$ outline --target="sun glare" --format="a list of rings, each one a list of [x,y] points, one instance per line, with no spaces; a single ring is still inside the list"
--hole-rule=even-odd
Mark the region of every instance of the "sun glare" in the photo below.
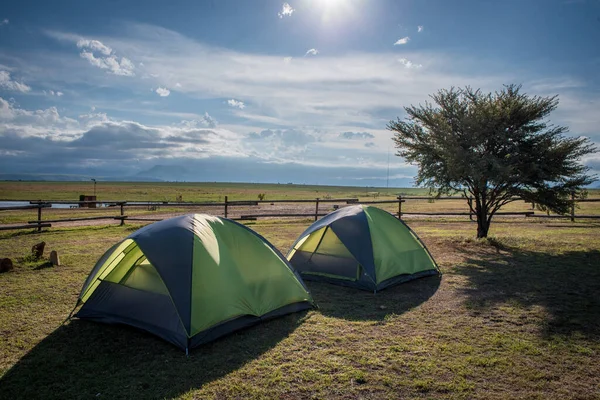
[[[335,21],[343,21],[353,16],[358,4],[362,0],[310,0],[310,5],[314,10],[316,12],[320,13],[322,22],[327,23]]]

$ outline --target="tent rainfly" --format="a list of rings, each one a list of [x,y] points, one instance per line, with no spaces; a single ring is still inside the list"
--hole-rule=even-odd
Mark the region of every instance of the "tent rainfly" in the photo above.
[[[190,214],[154,223],[139,229],[107,251],[99,260],[89,275],[80,293],[78,304],[83,303],[75,317],[107,323],[122,323],[148,331],[186,350],[260,321],[313,307],[314,303],[302,280],[283,256],[263,237],[242,225],[228,219],[199,214]]]
[[[375,292],[395,284],[421,277],[439,274],[438,267],[426,248],[414,232],[403,222],[384,210],[369,206],[357,205],[343,208],[333,212],[313,224],[301,234],[287,255],[289,261],[305,280],[319,280],[341,285],[354,287]]]

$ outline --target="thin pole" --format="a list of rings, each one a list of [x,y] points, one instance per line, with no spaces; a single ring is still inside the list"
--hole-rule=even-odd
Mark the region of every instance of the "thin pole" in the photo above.
[[[228,214],[228,196],[225,196],[224,201],[224,217],[227,218]]]
[[[39,204],[38,207],[38,232],[41,232],[42,228],[41,226],[42,220],[42,204]]]
[[[469,217],[470,221],[473,221],[472,207],[473,201],[473,199],[470,195],[467,199],[469,207]]]
[[[571,222],[574,222],[575,214],[575,193],[573,190],[571,193],[571,219],[570,217]]]
[[[319,198],[316,198],[316,204],[314,220],[317,221],[318,217],[319,205]]]
[[[398,197],[398,218],[401,219],[402,211],[402,197],[400,194]]]
[[[389,188],[389,177],[390,161],[390,157],[389,146],[388,149],[388,158],[387,173],[387,177],[386,188],[390,189]]]
[[[120,205],[120,209],[121,221],[120,226],[123,226],[124,224],[124,217],[123,219],[124,213],[124,204],[126,203],[121,203]]]

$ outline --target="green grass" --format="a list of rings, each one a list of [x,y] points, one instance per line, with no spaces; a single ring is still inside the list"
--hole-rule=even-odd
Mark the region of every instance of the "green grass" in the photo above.
[[[230,183],[177,183],[135,182],[99,182],[97,188],[97,200],[160,201],[176,201],[177,196],[182,196],[183,202],[223,202],[226,195],[229,201],[242,200],[257,200],[259,194],[265,194],[265,200],[347,198],[357,198],[361,201],[395,199],[399,194],[405,196],[424,196],[428,194],[427,189],[411,188],[388,188],[270,184]],[[80,194],[90,194],[94,191],[91,182],[5,182],[0,182],[0,200],[78,200]],[[407,200],[402,206],[403,213],[428,212],[468,212],[466,201],[458,199],[454,200]],[[229,217],[267,212],[284,213],[313,213],[315,204],[311,203],[292,204],[288,203],[272,205],[265,203],[257,207],[249,206],[229,206]],[[125,206],[125,214],[131,217],[163,218],[173,213],[204,212],[223,216],[223,207],[178,208],[161,206],[158,210],[151,211],[143,207]],[[119,214],[119,207],[92,209],[42,209],[42,220],[51,220],[92,216],[115,216]],[[37,210],[0,211],[0,224],[24,223],[37,219]],[[600,203],[579,203],[576,214],[585,215],[589,214],[600,215]],[[519,200],[504,206],[501,211],[510,212],[532,211],[531,204]],[[389,212],[398,213],[398,204],[378,205]],[[331,203],[321,203],[319,208],[321,212],[328,212],[333,210]],[[600,198],[600,190],[590,190],[589,198]],[[463,216],[454,219],[467,219]],[[494,220],[503,219],[498,216]]]
[[[265,193],[265,200],[280,199],[304,199],[325,198],[372,197],[375,193],[380,196],[415,195],[426,195],[428,190],[415,188],[385,188],[363,187],[274,184],[232,183],[206,182],[189,183],[163,182],[97,182],[96,193],[98,200],[160,201],[175,201],[180,194],[183,201],[192,202],[201,202],[208,201],[223,202],[226,195],[231,200],[258,200],[258,194]],[[92,182],[88,182],[0,181],[0,200],[78,200],[81,194],[92,195],[94,187]]]
[[[408,221],[425,242],[445,274],[440,278],[424,278],[373,294],[321,283],[307,282],[320,309],[282,317],[233,334],[192,351],[189,358],[173,346],[153,336],[131,328],[74,320],[61,324],[73,307],[84,279],[98,257],[115,242],[135,230],[138,226],[53,229],[41,234],[26,232],[0,232],[0,256],[12,257],[16,269],[0,276],[0,398],[185,398],[279,398],[290,399],[319,398],[433,398],[486,399],[493,398],[588,399],[599,398],[600,369],[600,224],[586,223],[514,221],[492,225],[493,238],[475,241],[473,222],[441,221]],[[250,225],[284,252],[310,222],[258,222]],[[45,240],[47,253],[58,249],[63,266],[39,269],[40,262],[26,258],[33,244]]]
[[[257,200],[259,192],[266,194],[266,199],[298,199],[333,198],[357,198],[361,201],[393,199],[399,194],[415,196],[428,194],[426,190],[411,188],[395,188],[391,189],[347,187],[264,184],[208,183],[142,183],[102,182],[102,192],[98,191],[98,198],[106,200],[117,199],[157,201],[162,200],[174,201],[177,195],[181,194],[184,201],[209,202],[223,202],[226,194],[229,200]],[[36,199],[77,200],[79,193],[88,193],[89,184],[80,182],[0,182],[0,191],[3,199]],[[222,206],[214,207],[178,207],[160,205],[156,210],[150,210],[146,207],[134,206],[126,206],[124,212],[128,217],[165,218],[178,214],[197,212],[223,216],[224,210]],[[266,213],[302,213],[309,214],[314,213],[315,203],[264,203],[258,206],[229,206],[229,217]],[[402,213],[428,212],[468,212],[468,207],[464,200],[409,200],[402,204]],[[120,214],[120,207],[104,207],[93,209],[86,208],[76,209],[68,209],[46,208],[42,210],[42,221],[76,218],[104,216],[114,217]],[[0,224],[23,224],[37,219],[37,210],[0,211]],[[578,204],[577,214],[583,215],[587,214],[600,215],[600,202]],[[531,205],[522,201],[517,201],[504,206],[501,211],[518,212],[531,211]],[[379,204],[378,206],[392,213],[398,213],[398,204]],[[319,208],[321,213],[333,211],[333,203],[320,203]],[[600,198],[600,191],[591,190],[590,198]],[[496,216],[494,222],[515,218],[511,217]],[[116,220],[106,219],[99,223],[116,224]],[[467,216],[457,216],[453,220],[467,220]],[[431,221],[439,221],[438,217],[431,217]],[[345,206],[345,201],[336,205]],[[54,228],[62,224],[53,223]]]

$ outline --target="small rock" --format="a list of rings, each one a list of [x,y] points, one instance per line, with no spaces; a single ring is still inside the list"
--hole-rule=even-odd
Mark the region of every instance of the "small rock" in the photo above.
[[[10,258],[3,258],[1,259],[0,260],[0,273],[7,272],[13,269],[13,264]]]
[[[45,246],[45,242],[41,242],[33,246],[32,247],[32,254],[34,258],[39,259],[43,257],[44,250]]]
[[[50,254],[50,262],[55,266],[60,266],[60,259],[57,252],[58,251],[52,250]]]

